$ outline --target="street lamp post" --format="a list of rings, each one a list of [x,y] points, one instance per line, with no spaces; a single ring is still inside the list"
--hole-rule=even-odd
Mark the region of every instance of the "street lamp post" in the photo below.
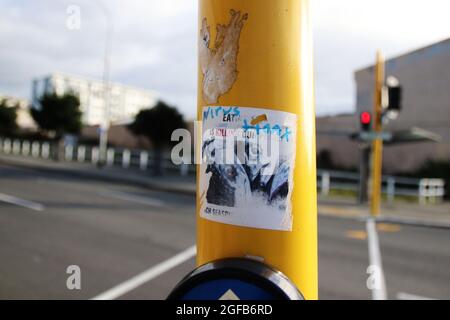
[[[103,86],[104,108],[104,118],[99,128],[99,158],[98,165],[102,166],[106,163],[106,158],[108,139],[108,133],[110,125],[110,77],[111,55],[112,38],[113,30],[113,22],[111,14],[108,8],[100,0],[93,3],[96,3],[104,14],[106,23],[106,29],[105,50],[104,55],[103,78]]]

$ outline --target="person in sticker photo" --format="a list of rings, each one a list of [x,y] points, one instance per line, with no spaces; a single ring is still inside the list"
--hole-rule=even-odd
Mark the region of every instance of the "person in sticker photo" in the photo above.
[[[203,143],[202,152],[203,157],[206,161],[207,165],[205,173],[210,174],[210,178],[206,196],[208,203],[221,206],[234,207],[244,207],[252,201],[262,201],[270,205],[279,205],[281,209],[285,207],[284,203],[289,191],[289,166],[287,161],[280,161],[274,166],[274,170],[269,174],[263,170],[270,166],[270,159],[263,157],[260,148],[257,143],[252,143],[247,140],[238,142],[234,146],[234,161],[230,164],[225,163],[225,152],[226,144],[219,138],[210,138]],[[257,161],[253,162],[249,161],[251,153],[257,157]],[[238,150],[244,150],[243,158],[239,156]],[[238,143],[245,143],[242,149],[238,148]]]

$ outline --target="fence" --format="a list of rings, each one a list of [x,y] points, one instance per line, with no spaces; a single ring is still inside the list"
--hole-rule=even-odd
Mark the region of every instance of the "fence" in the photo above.
[[[418,197],[420,204],[440,202],[443,198],[445,194],[445,182],[441,179],[432,179],[424,178],[420,179],[389,176],[384,176],[382,182],[382,191],[386,196],[388,202],[393,202],[396,196]],[[144,171],[149,169],[154,165],[155,157],[153,151],[136,150],[132,150],[120,148],[108,148],[106,155],[106,165],[110,167],[119,166],[125,169],[134,168]],[[317,176],[318,180],[318,188],[322,196],[328,196],[331,190],[336,190],[358,192],[359,180],[359,174],[350,172],[318,170]],[[7,154],[30,156],[36,158],[49,159],[53,149],[55,146],[49,142],[43,142],[4,138],[0,138],[0,152]],[[82,145],[74,146],[69,145],[65,147],[64,154],[64,160],[82,163],[88,162],[96,165],[100,161],[99,147]],[[175,165],[171,160],[169,154],[164,154],[162,161],[162,166],[165,170],[178,171],[182,175],[187,175],[191,173],[195,173],[195,165]]]
[[[155,157],[153,151],[137,150],[132,150],[121,148],[108,148],[106,155],[106,165],[110,167],[116,166],[120,166],[125,169],[132,168],[138,168],[143,171],[147,170],[154,165]],[[36,158],[50,159],[52,154],[56,147],[55,145],[47,141],[37,141],[31,142],[27,140],[12,139],[6,138],[0,138],[0,152],[7,154],[29,156]],[[72,161],[82,163],[87,163],[97,164],[100,160],[100,155],[99,148],[95,146],[89,146],[81,145],[75,146],[69,145],[64,147],[64,154],[63,159],[68,162]],[[187,165],[177,165],[173,164],[168,153],[164,153],[162,159],[162,168],[166,170],[178,170],[183,175],[195,172],[195,167]]]
[[[441,202],[445,195],[445,182],[441,179],[415,178],[410,178],[391,176],[383,176],[382,181],[382,192],[386,197],[388,202],[392,203],[396,196],[413,197],[418,197],[420,204]],[[336,190],[358,192],[360,177],[358,173],[335,171],[318,170],[318,187],[322,196],[329,196],[331,189]]]

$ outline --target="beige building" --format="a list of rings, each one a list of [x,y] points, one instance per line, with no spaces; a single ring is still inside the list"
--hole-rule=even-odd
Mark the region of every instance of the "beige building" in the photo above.
[[[38,101],[39,97],[48,92],[55,92],[61,95],[68,92],[73,92],[78,94],[83,115],[82,121],[84,125],[99,125],[105,123],[107,118],[113,123],[131,121],[140,110],[154,106],[157,100],[157,96],[154,92],[120,84],[114,83],[109,84],[110,89],[109,98],[105,99],[105,86],[102,81],[94,80],[78,76],[59,73],[54,73],[48,76],[34,80],[32,88],[32,100],[34,105]],[[110,107],[106,108],[107,102]]]
[[[17,107],[17,124],[19,128],[27,130],[35,129],[36,125],[29,111],[30,105],[30,101],[26,99],[4,95],[0,95],[0,101],[5,101],[6,105],[10,107]]]
[[[450,39],[386,60],[386,75],[398,78],[403,89],[403,109],[396,120],[388,122],[385,130],[404,130],[416,127],[441,135],[442,139],[439,143],[426,142],[387,146],[384,151],[384,169],[386,173],[415,170],[429,159],[440,160],[450,160]],[[318,120],[318,130],[337,129],[344,130],[349,129],[354,130],[358,129],[358,115],[363,111],[371,111],[373,107],[374,67],[370,66],[355,72],[356,90],[356,112],[354,116],[323,118]],[[345,166],[356,166],[358,162],[358,153],[353,151],[358,149],[358,144],[342,139],[337,136],[319,135],[318,142],[319,149],[328,148],[337,162]]]

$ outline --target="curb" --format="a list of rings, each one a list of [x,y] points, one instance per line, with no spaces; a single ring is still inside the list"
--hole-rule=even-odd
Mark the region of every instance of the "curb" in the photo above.
[[[380,222],[394,223],[404,225],[433,228],[446,229],[450,229],[450,223],[442,222],[435,222],[418,218],[408,218],[397,216],[381,216],[376,220]]]
[[[382,216],[377,217],[376,221],[384,223],[391,223],[410,226],[431,228],[442,229],[450,229],[450,223],[442,222],[437,222],[416,218],[407,218],[399,216]],[[349,220],[364,222],[370,215],[360,215],[356,216],[354,215],[342,216],[344,215],[323,214],[319,213],[319,217],[336,219]]]

